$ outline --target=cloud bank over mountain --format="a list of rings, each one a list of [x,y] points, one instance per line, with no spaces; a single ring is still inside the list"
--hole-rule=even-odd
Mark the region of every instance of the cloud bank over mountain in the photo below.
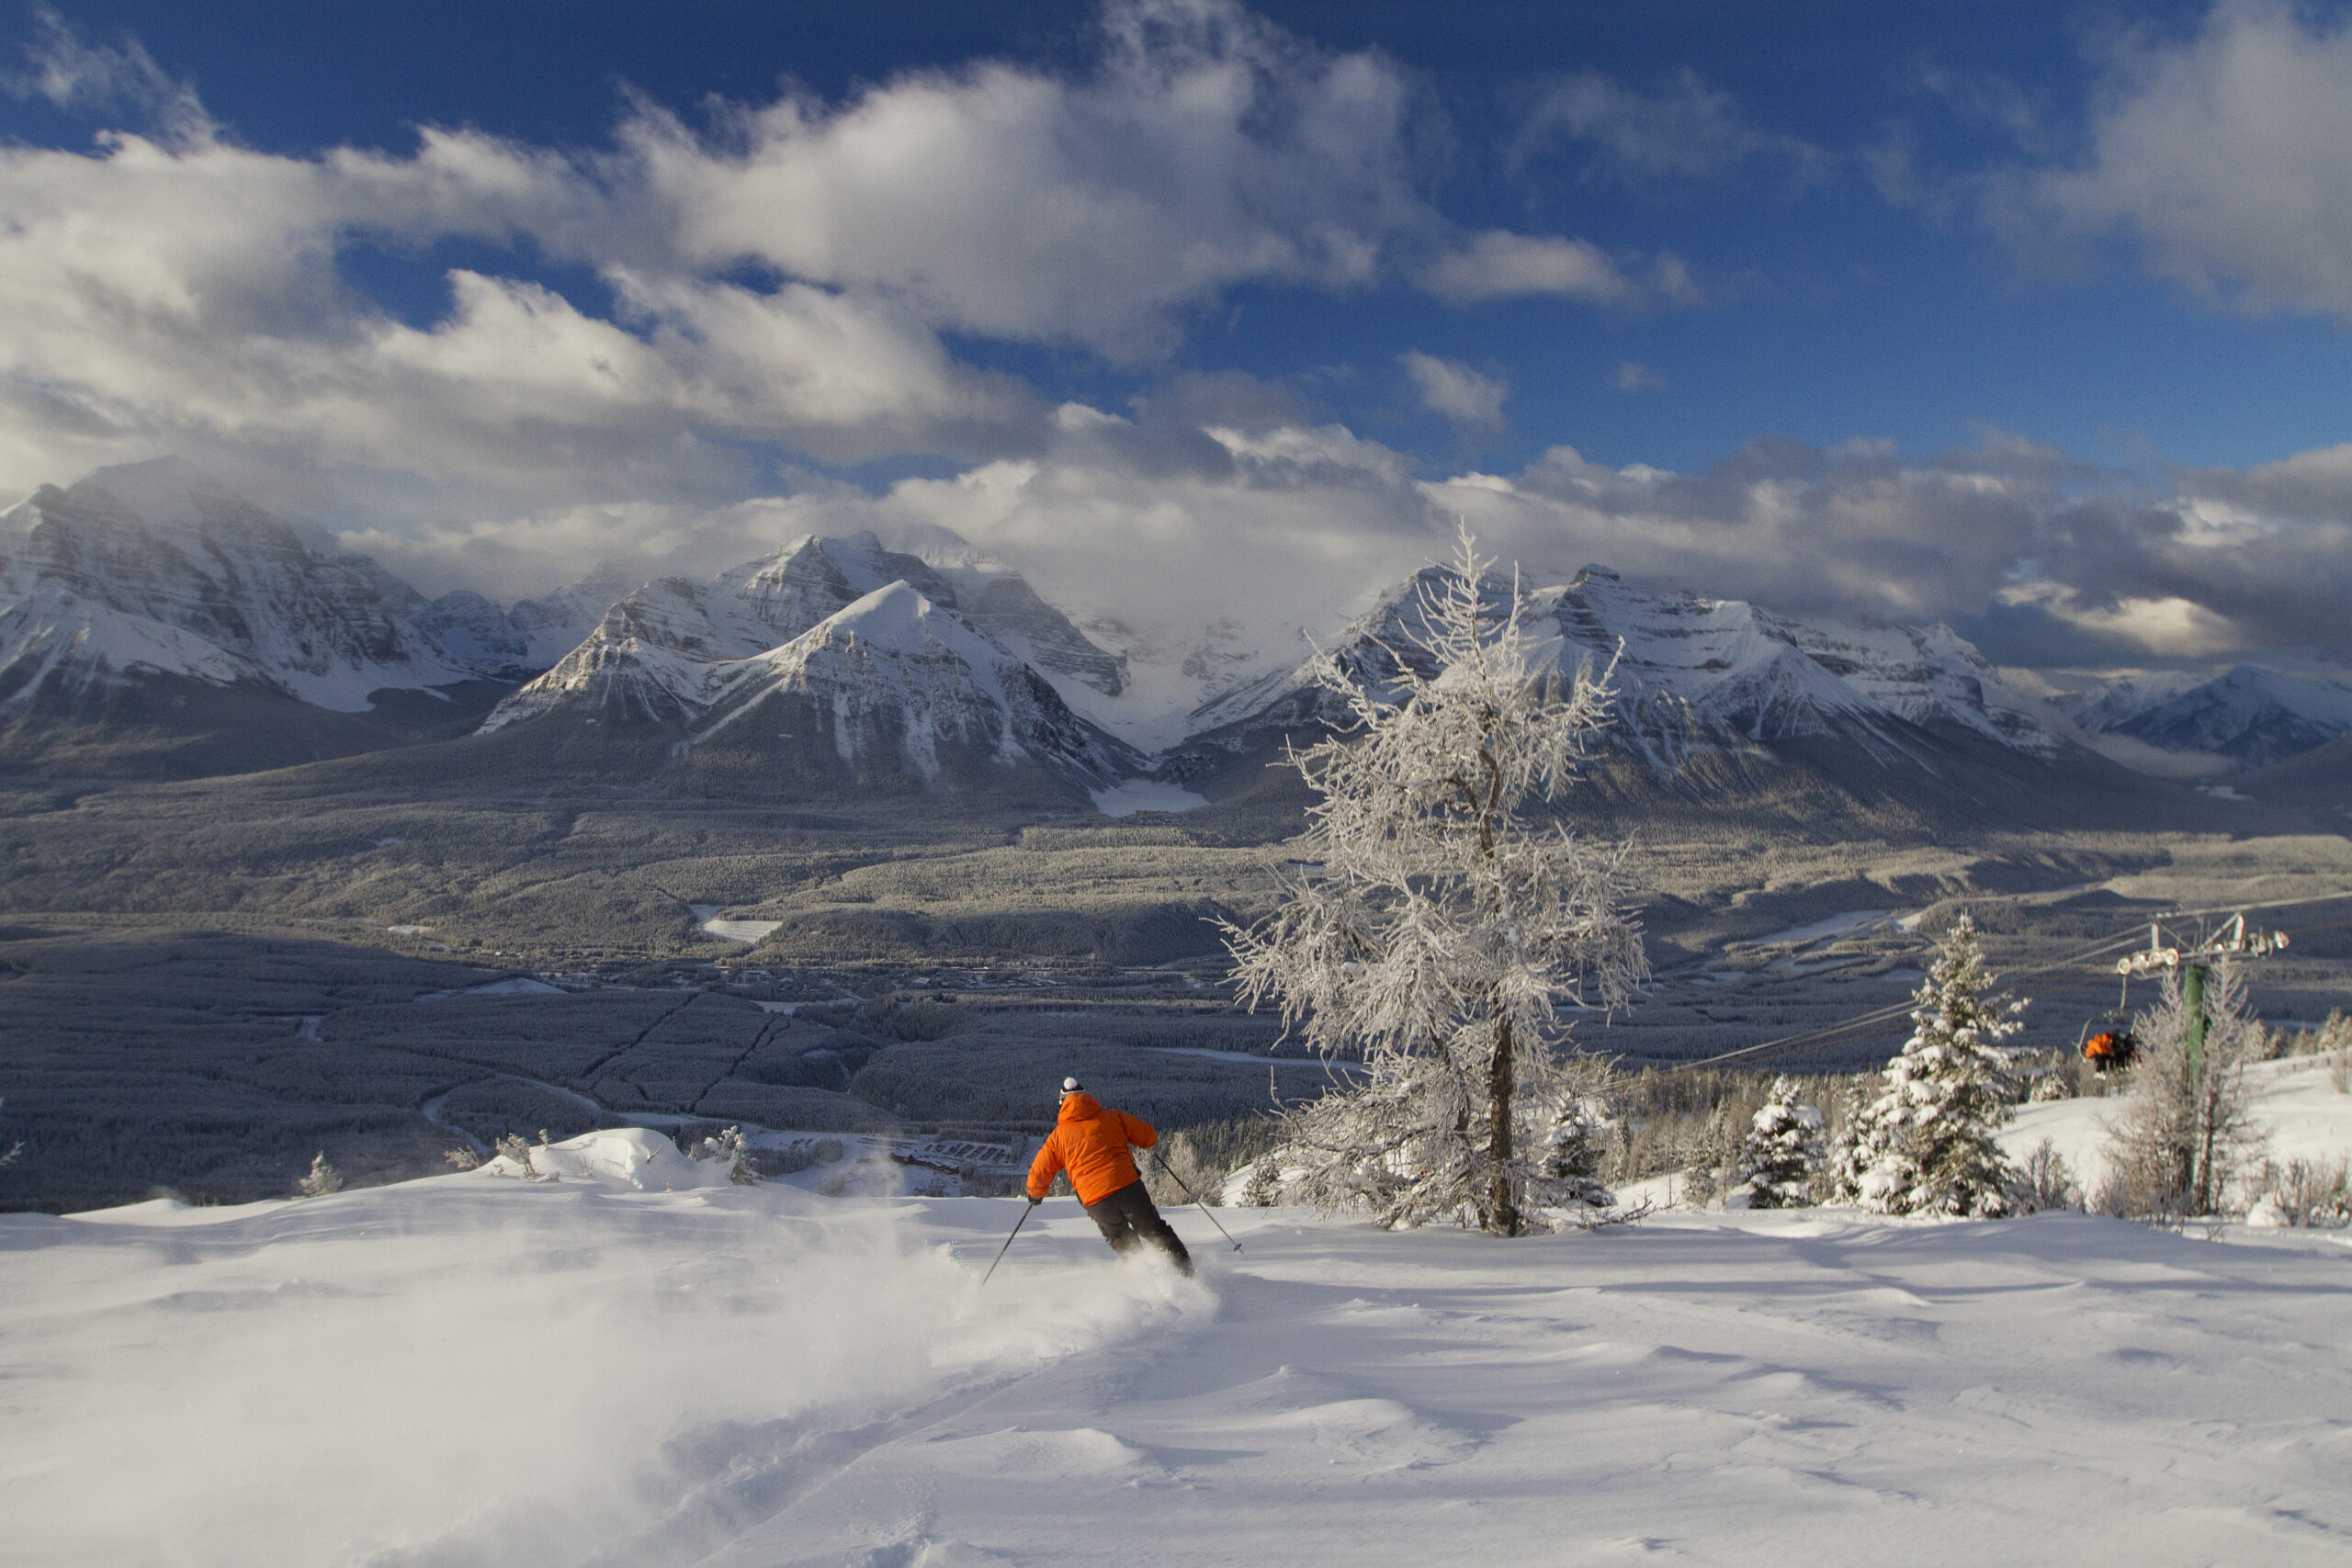
[[[2264,655],[2351,660],[2352,447],[2325,445],[2238,467],[2168,465],[2150,450],[2100,463],[2006,432],[1946,452],[1862,437],[1776,437],[1777,407],[1757,405],[1747,439],[1678,472],[1545,420],[1539,374],[1506,330],[1515,310],[1565,312],[1601,350],[1577,384],[1657,422],[1710,390],[1687,362],[1607,335],[1647,329],[1729,337],[1736,310],[1786,286],[1687,251],[1671,224],[1606,230],[1600,220],[1745,185],[1780,204],[1854,200],[1975,216],[2015,255],[2096,253],[2119,239],[2146,274],[2233,311],[2351,316],[2337,134],[2352,94],[2352,32],[2303,11],[2233,0],[2176,28],[2108,37],[2092,50],[2077,123],[1997,81],[1925,72],[1925,94],[2002,130],[2011,154],[1898,193],[1883,127],[1839,141],[1684,66],[1644,80],[1593,68],[1515,82],[1502,131],[1465,119],[1434,74],[1374,42],[1326,43],[1227,0],[1112,0],[1059,55],[892,69],[830,96],[794,85],[689,113],[627,90],[602,141],[560,145],[468,124],[422,125],[408,146],[293,150],[250,141],[136,39],[93,39],[46,13],[16,95],[101,120],[93,144],[0,147],[0,486],[21,493],[107,463],[179,454],[286,514],[314,518],[426,589],[535,593],[610,561],[619,576],[718,570],[803,534],[948,527],[1017,563],[1059,600],[1129,619],[1231,623],[1261,643],[1334,626],[1375,588],[1442,552],[1458,517],[1500,552],[1555,571],[1601,559],[1647,585],[1748,595],[1797,612],[1956,621],[2001,657],[2046,664]],[[1200,367],[1200,347],[1286,308],[1289,358],[1272,371]],[[1408,321],[1402,350],[1298,330],[1370,312]]]

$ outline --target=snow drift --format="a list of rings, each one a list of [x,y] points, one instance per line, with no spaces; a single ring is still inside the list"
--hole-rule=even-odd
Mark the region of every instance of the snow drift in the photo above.
[[[533,1183],[484,1171],[312,1201],[207,1211],[155,1202],[72,1219],[2,1219],[7,1390],[0,1490],[12,1563],[393,1564],[694,1561],[732,1533],[738,1511],[769,1509],[918,1409],[981,1393],[1001,1380],[1202,1308],[1202,1293],[1158,1271],[1023,1268],[975,1298],[975,1276],[899,1206],[825,1202],[780,1187],[737,1189],[648,1134],[600,1133],[533,1156],[564,1179]]]
[[[1368,1563],[1580,1562],[1667,1556],[1776,1568],[1887,1562],[2334,1565],[2352,1546],[2345,1233],[2233,1232],[2221,1243],[2069,1213],[1988,1223],[1889,1222],[1824,1210],[1671,1216],[1636,1228],[1510,1242],[1440,1228],[1396,1235],[1282,1209],[1225,1212],[1246,1253],[1227,1252],[1194,1214],[1171,1216],[1201,1250],[1203,1281],[1110,1259],[1085,1217],[1058,1199],[1034,1216],[985,1292],[974,1288],[1019,1206],[988,1200],[821,1201],[784,1186],[642,1191],[643,1145],[596,1134],[575,1150],[587,1179],[537,1184],[479,1172],[304,1201],[208,1210],[153,1203],[69,1218],[0,1216],[0,1504],[10,1564],[968,1564],[1050,1562]]]

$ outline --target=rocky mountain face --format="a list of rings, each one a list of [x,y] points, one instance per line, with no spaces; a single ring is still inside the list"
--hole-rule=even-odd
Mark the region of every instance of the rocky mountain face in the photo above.
[[[98,470],[65,491],[48,486],[0,515],[0,700],[23,700],[43,686],[56,692],[170,675],[273,693],[332,712],[366,713],[374,694],[487,680],[514,682],[542,671],[579,640],[625,587],[584,608],[598,582],[506,609],[462,589],[430,600],[368,558],[340,551],[173,459]]]
[[[368,558],[342,551],[323,533],[298,528],[175,459],[101,469],[64,490],[47,485],[0,516],[0,757],[10,763],[109,774],[179,776],[263,768],[453,736],[471,728],[490,703],[570,648],[596,618],[567,595],[507,610],[463,590],[429,600]]]
[[[365,711],[372,690],[459,682],[489,672],[481,661],[439,644],[423,596],[363,557],[323,554],[277,518],[173,463],[96,472],[66,491],[47,487],[0,516],[0,691],[19,701],[43,687],[79,688],[157,674],[187,676],[219,685],[247,684],[337,712]],[[461,632],[468,606],[456,604],[441,623]]]
[[[734,745],[753,733],[816,747],[850,767],[885,767],[929,784],[983,761],[1039,766],[1069,782],[1094,788],[1143,771],[1141,755],[1073,711],[1057,687],[1115,697],[1124,680],[1121,667],[1012,573],[974,566],[943,570],[861,536],[810,539],[702,581],[660,579],[615,604],[594,632],[552,668],[502,704],[482,726],[488,735],[526,723],[674,732],[679,746]]]
[[[2251,666],[2240,666],[2215,679],[2201,681],[2192,674],[2169,672],[2125,677],[2059,698],[2061,705],[2087,730],[2125,735],[2169,751],[2207,753],[2233,758],[2249,767],[2260,768],[2316,749],[2352,728],[2352,688],[2333,681],[2289,675]]]
[[[775,738],[827,746],[844,765],[888,759],[927,785],[952,773],[1034,763],[1084,787],[1098,788],[1142,771],[1142,756],[1074,714],[1041,671],[902,580],[866,594],[789,642],[728,669],[692,743],[705,746],[738,730],[779,724]]]
[[[1840,740],[1889,762],[1907,756],[1917,731],[1950,730],[2036,758],[2054,757],[2064,742],[2034,715],[2034,701],[2006,687],[1975,649],[1947,627],[1851,627],[1799,623],[1741,602],[1635,592],[1605,567],[1589,567],[1570,583],[1528,591],[1526,621],[1542,658],[1571,676],[1581,667],[1613,671],[1614,713],[1611,742],[1663,773],[1673,773],[1698,751],[1755,751],[1798,740]],[[1312,680],[1312,660],[1254,683],[1199,711],[1195,748],[1244,749],[1261,735],[1340,717],[1335,696]],[[1329,654],[1361,678],[1380,685],[1393,680],[1399,662],[1427,664],[1419,649],[1425,594],[1442,584],[1445,569],[1430,568],[1395,590],[1335,641]],[[1510,592],[1510,580],[1497,575],[1482,585],[1485,598],[1499,616]]]

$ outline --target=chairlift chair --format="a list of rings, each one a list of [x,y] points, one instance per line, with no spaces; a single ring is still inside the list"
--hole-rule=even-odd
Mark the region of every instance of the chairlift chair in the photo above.
[[[2138,1042],[2131,1030],[2127,1010],[2120,1007],[2085,1022],[2077,1051],[2102,1075],[2129,1066],[2138,1055]]]

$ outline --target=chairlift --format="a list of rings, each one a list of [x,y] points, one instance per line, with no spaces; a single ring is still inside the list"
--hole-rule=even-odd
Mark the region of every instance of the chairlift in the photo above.
[[[2114,1013],[2086,1023],[2079,1047],[2080,1055],[2102,1075],[2129,1066],[2138,1054],[2138,1043],[2127,1022]]]
[[[2138,1043],[2131,1029],[2132,1016],[2128,1004],[2130,974],[2125,974],[2116,1006],[2085,1021],[2077,1044],[2078,1054],[2103,1075],[2128,1067],[2138,1055]]]

